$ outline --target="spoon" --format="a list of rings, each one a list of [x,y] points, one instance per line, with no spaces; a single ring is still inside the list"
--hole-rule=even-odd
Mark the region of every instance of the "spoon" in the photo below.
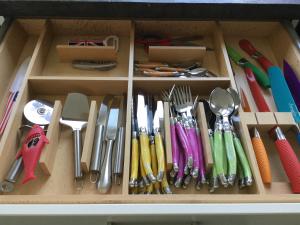
[[[234,89],[230,88],[227,89],[227,90],[231,95],[234,101],[235,105],[235,109],[231,117],[232,129],[233,135],[233,139],[235,148],[239,161],[240,161],[244,176],[244,179],[243,184],[244,182],[246,186],[251,186],[253,181],[252,176],[252,174],[247,157],[246,158],[245,152],[242,145],[240,140],[234,128],[234,124],[238,124],[239,122],[240,121],[238,116],[236,116],[237,113],[239,108],[240,102],[241,102],[238,94]]]
[[[210,96],[210,107],[213,112],[217,117],[215,128],[214,141],[214,154],[218,159],[218,153],[222,155],[221,151],[222,139],[222,129],[224,132],[225,146],[228,163],[228,173],[227,180],[228,184],[233,185],[235,180],[237,168],[237,160],[235,151],[234,147],[232,131],[231,125],[229,121],[229,116],[234,112],[235,106],[233,98],[229,92],[224,89],[220,88],[215,88],[212,92]],[[220,170],[220,166],[217,162],[216,167],[217,173],[222,183],[223,176],[221,172],[225,171]],[[223,118],[223,121],[218,118]],[[223,161],[221,165],[224,165]]]

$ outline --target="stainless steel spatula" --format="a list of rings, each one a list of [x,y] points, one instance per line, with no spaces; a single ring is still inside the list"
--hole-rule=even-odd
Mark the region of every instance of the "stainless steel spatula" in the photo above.
[[[62,115],[60,121],[61,124],[71,127],[73,131],[74,148],[75,172],[75,181],[80,180],[83,176],[81,169],[81,164],[80,164],[82,149],[81,131],[87,124],[89,112],[89,104],[87,96],[83,94],[79,93],[69,93],[67,97],[63,108]]]

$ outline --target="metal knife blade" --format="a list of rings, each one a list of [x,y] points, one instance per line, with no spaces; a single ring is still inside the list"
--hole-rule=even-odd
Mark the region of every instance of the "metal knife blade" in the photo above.
[[[98,125],[102,125],[106,126],[108,116],[109,108],[109,102],[111,101],[112,97],[111,95],[106,95],[103,100],[99,108],[98,115],[96,123]]]
[[[153,137],[153,114],[154,104],[153,106],[154,101],[153,96],[149,95],[147,97],[147,105],[148,113],[147,111],[148,115],[148,131],[149,135],[152,135]]]
[[[120,111],[120,99],[118,98],[114,98],[110,109],[107,125],[106,136],[106,140],[115,140],[116,138],[117,130],[118,130]]]
[[[148,124],[147,107],[145,104],[145,99],[143,95],[142,94],[138,94],[137,111],[137,115],[138,127],[141,132],[141,130],[147,132]]]
[[[160,130],[161,122],[163,119],[163,112],[164,114],[163,107],[163,102],[161,101],[157,101],[157,106],[154,116],[153,122],[153,126],[154,132],[159,132]]]

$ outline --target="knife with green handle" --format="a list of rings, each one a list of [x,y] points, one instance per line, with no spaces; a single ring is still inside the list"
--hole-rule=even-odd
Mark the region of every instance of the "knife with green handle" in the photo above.
[[[253,72],[255,76],[256,79],[260,85],[261,86],[264,88],[270,88],[270,81],[266,73],[264,72],[256,66],[254,65],[246,59],[241,56],[236,50],[229,46],[226,46],[227,51],[230,58],[238,65],[244,68],[250,68]]]

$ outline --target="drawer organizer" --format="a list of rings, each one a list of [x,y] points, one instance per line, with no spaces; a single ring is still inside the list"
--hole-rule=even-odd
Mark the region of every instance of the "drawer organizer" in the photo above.
[[[277,125],[281,127],[299,157],[300,151],[294,134],[291,128],[296,125],[291,114],[276,112],[276,108],[269,92],[263,93],[273,112],[257,112],[253,99],[249,98],[249,102],[252,112],[239,111],[240,121],[240,136],[253,173],[254,182],[252,186],[241,190],[237,187],[222,190],[211,194],[205,186],[199,191],[192,186],[185,190],[172,188],[173,195],[130,195],[129,185],[131,145],[131,107],[132,95],[138,91],[160,96],[162,89],[170,89],[173,84],[190,86],[193,93],[207,99],[214,88],[243,87],[248,97],[250,93],[242,69],[231,62],[228,56],[225,43],[237,49],[239,40],[245,37],[249,40],[278,66],[282,67],[282,62],[285,58],[293,67],[296,73],[300,74],[300,55],[287,32],[279,22],[226,22],[204,21],[134,21],[70,20],[37,20],[21,19],[14,21],[0,46],[0,94],[3,98],[0,102],[0,117],[4,113],[6,101],[9,94],[9,89],[19,66],[27,56],[32,56],[8,123],[0,141],[0,180],[3,180],[18,150],[18,131],[23,122],[22,115],[25,104],[32,99],[44,99],[55,102],[53,116],[47,133],[50,143],[43,151],[36,171],[37,179],[25,185],[19,181],[12,193],[0,195],[0,203],[155,203],[214,203],[255,202],[300,202],[300,196],[292,193],[286,176],[281,166],[275,146],[268,136],[268,130]],[[78,191],[74,185],[73,170],[73,145],[71,130],[59,124],[62,107],[68,92],[80,92],[86,94],[91,101],[88,123],[84,133],[81,163],[84,172],[88,172],[93,142],[95,123],[99,105],[104,95],[127,96],[127,110],[123,112],[126,119],[124,170],[120,185],[113,185],[108,194],[100,194],[87,176],[82,190]],[[169,77],[151,77],[141,76],[134,68],[134,62],[148,60],[148,56],[150,60],[175,61],[181,57],[201,59],[202,65],[218,76],[214,77],[195,77],[191,78]],[[169,36],[186,36],[199,35],[203,36],[199,43],[212,49],[198,49],[194,47],[183,49],[176,47],[157,47],[149,49],[149,54],[145,53],[143,46],[135,44],[135,36],[148,33]],[[252,144],[250,133],[254,126],[258,129],[265,144],[270,161],[273,178],[271,185],[263,185]],[[75,54],[80,54],[82,59],[87,59],[91,54],[100,60],[109,59],[117,59],[118,65],[110,71],[80,70],[71,67],[70,61]],[[117,35],[120,41],[118,53],[109,47],[83,49],[79,46],[67,46],[69,39],[102,39],[109,35]],[[201,130],[207,168],[211,167],[212,163],[211,151],[208,139],[206,119],[202,105],[197,109],[199,126]],[[165,141],[167,167],[169,170],[172,158],[171,152],[170,130],[166,128]],[[259,65],[251,59],[252,64]],[[165,125],[170,124],[166,118]]]

